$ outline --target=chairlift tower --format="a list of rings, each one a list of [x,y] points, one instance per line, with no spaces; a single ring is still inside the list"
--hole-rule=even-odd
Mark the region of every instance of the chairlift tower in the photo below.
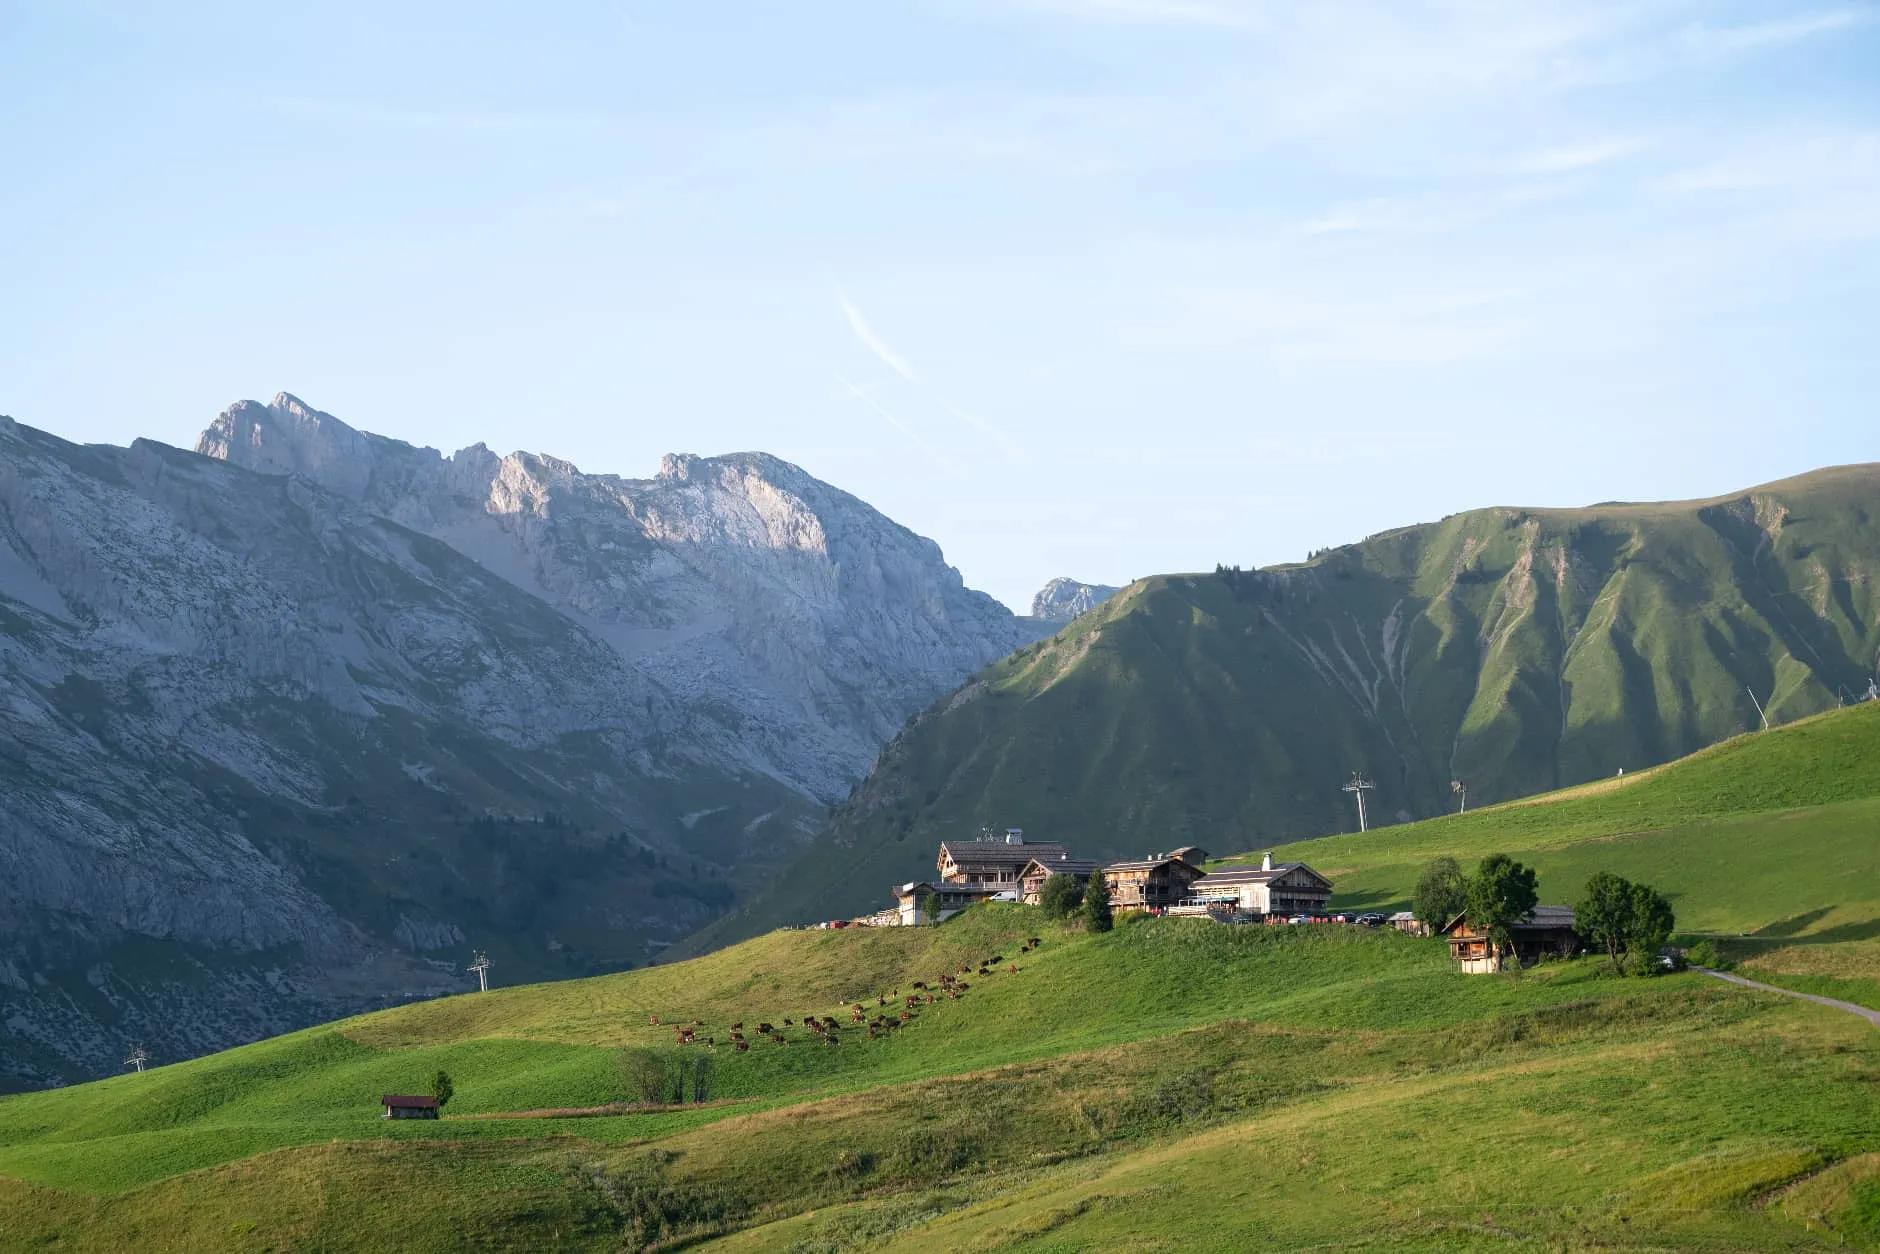
[[[1366,792],[1375,788],[1375,784],[1360,772],[1354,772],[1349,782],[1343,786],[1343,791],[1354,794],[1357,803],[1361,834],[1368,830],[1365,797]]]
[[[134,1043],[125,1060],[125,1065],[134,1067],[137,1072],[142,1073],[145,1069],[149,1057],[147,1052],[140,1042]]]
[[[493,965],[487,954],[481,951],[476,951],[473,961],[466,970],[475,972],[478,977],[481,992],[488,992],[488,973]]]

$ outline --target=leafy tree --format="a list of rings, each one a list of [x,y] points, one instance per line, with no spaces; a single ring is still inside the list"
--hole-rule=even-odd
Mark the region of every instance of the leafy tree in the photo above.
[[[1096,933],[1108,932],[1113,926],[1113,914],[1107,882],[1100,867],[1092,875],[1085,889],[1081,908],[1085,924],[1089,931]]]
[[[1467,905],[1467,881],[1458,862],[1453,857],[1443,856],[1430,862],[1419,878],[1413,897],[1413,912],[1416,918],[1433,932],[1464,912]]]
[[[1635,969],[1641,974],[1650,974],[1656,970],[1655,964],[1659,951],[1668,941],[1675,927],[1675,916],[1667,899],[1646,884],[1631,885],[1631,927],[1627,938]]]
[[[454,1094],[454,1085],[448,1073],[440,1069],[435,1074],[431,1082],[430,1095],[436,1100],[440,1110],[449,1103]]]
[[[632,1100],[653,1104],[663,1104],[667,1099],[669,1079],[667,1062],[653,1050],[641,1047],[626,1046],[620,1049],[618,1060],[622,1091]]]
[[[1582,897],[1575,907],[1575,928],[1583,936],[1607,952],[1614,970],[1618,971],[1635,928],[1635,894],[1638,887],[1622,877],[1607,871],[1599,871],[1588,880]]]
[[[1513,947],[1513,928],[1530,914],[1538,902],[1536,873],[1503,853],[1495,853],[1484,858],[1467,884],[1465,911],[1469,924],[1487,936],[1499,970],[1502,952]]]
[[[1076,913],[1083,903],[1085,895],[1084,884],[1073,875],[1058,873],[1049,876],[1043,884],[1040,895],[1040,903],[1048,917],[1055,919],[1065,919]]]

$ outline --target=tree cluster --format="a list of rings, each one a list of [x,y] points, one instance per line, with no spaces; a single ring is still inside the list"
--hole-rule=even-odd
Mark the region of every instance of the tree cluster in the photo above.
[[[712,1085],[712,1063],[709,1056],[702,1054],[689,1058],[672,1051],[624,1045],[619,1051],[618,1060],[621,1090],[627,1100],[653,1105],[685,1104],[689,1086],[692,1101],[698,1104],[710,1100]]]
[[[1084,891],[1081,911],[1086,929],[1094,933],[1109,932],[1113,926],[1113,914],[1107,882],[1100,868],[1091,877]]]
[[[1655,970],[1659,951],[1668,942],[1676,923],[1669,900],[1646,884],[1635,884],[1611,872],[1601,871],[1590,877],[1581,900],[1575,907],[1576,927],[1584,937],[1606,951],[1615,972],[1630,968],[1635,974],[1650,974]]]
[[[1059,920],[1068,919],[1079,911],[1083,904],[1085,895],[1083,883],[1074,876],[1060,873],[1051,875],[1045,880],[1040,893],[1040,904],[1049,918]]]

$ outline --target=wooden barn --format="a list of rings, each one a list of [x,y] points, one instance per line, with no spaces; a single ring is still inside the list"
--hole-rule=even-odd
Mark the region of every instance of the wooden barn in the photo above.
[[[384,1110],[383,1118],[392,1119],[437,1119],[439,1115],[439,1103],[435,1097],[430,1096],[385,1094],[381,1099]]]
[[[1581,950],[1583,943],[1575,928],[1574,912],[1570,907],[1539,905],[1526,918],[1512,927],[1514,956],[1521,966],[1531,965],[1544,957],[1570,957]],[[1465,973],[1490,973],[1501,969],[1506,957],[1494,954],[1489,939],[1467,923],[1465,916],[1459,915],[1439,931],[1447,940],[1452,958],[1459,962]]]

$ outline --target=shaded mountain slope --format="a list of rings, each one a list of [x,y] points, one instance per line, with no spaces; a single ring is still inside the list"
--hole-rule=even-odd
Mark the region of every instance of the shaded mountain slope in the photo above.
[[[749,895],[794,854],[904,716],[1035,630],[963,583],[932,544],[794,467],[762,455],[674,459],[648,483],[586,477],[551,459],[476,453],[452,460],[353,431],[284,397],[273,407],[241,405],[216,430],[265,449],[287,429],[308,437],[313,475],[262,472],[143,441],[128,449],[79,446],[0,418],[0,1023],[0,1086],[53,1083],[115,1069],[134,1038],[160,1058],[186,1056],[347,1011],[463,986],[471,947],[488,949],[506,979],[556,977],[636,965]]]
[[[1355,828],[1355,811],[1342,786],[1354,770],[1371,776],[1373,822],[1404,821],[1453,809],[1458,779],[1478,805],[1661,763],[1759,724],[1752,691],[1779,723],[1869,692],[1880,636],[1880,466],[1834,468],[1709,501],[1549,510],[1486,509],[1375,536],[1298,566],[1157,577],[1135,583],[1050,639],[1019,649],[925,712],[884,750],[876,769],[788,876],[746,911],[688,943],[687,951],[794,919],[847,916],[880,902],[889,883],[931,873],[935,842],[989,825],[1014,826],[1095,854],[1121,856],[1193,843],[1221,853]]]

